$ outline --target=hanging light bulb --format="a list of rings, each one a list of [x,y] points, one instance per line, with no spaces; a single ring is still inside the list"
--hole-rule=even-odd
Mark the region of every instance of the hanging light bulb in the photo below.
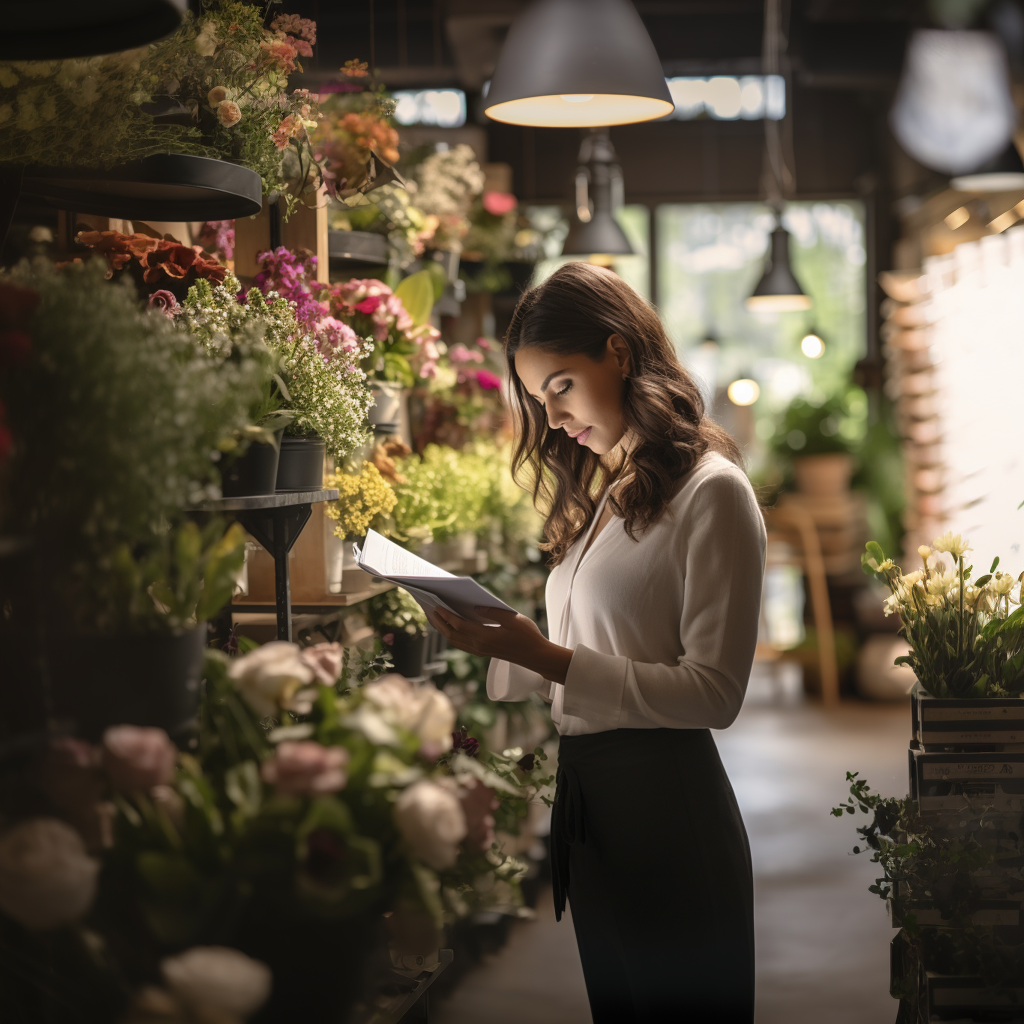
[[[772,233],[766,268],[756,288],[745,304],[748,309],[757,312],[778,312],[803,311],[811,308],[812,300],[804,292],[792,272],[789,254],[789,234],[778,222]]]
[[[626,0],[537,0],[512,24],[487,91],[485,113],[489,118],[507,123],[545,127],[593,127],[642,122],[670,115],[674,108],[658,54],[635,8]]]
[[[740,378],[735,380],[728,386],[727,393],[729,400],[734,404],[741,407],[751,406],[757,402],[760,396],[760,387],[755,380],[748,378]]]
[[[825,349],[825,345],[823,340],[815,330],[809,330],[801,340],[800,346],[802,352],[807,358],[814,359],[820,358],[824,353]]]
[[[593,130],[584,139],[579,153],[580,167],[576,179],[576,216],[563,245],[562,255],[590,256],[592,261],[608,266],[614,256],[631,255],[635,253],[613,214],[613,181],[617,175],[621,180],[621,174],[607,130]],[[582,215],[585,210],[590,215],[585,219]]]
[[[950,186],[957,191],[986,192],[1017,191],[1024,188],[1024,163],[1015,144],[1012,140],[1001,153],[971,173],[953,177],[950,182]]]

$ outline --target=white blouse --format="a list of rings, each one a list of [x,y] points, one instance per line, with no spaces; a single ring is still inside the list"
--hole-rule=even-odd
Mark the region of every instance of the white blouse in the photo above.
[[[718,453],[708,453],[687,476],[665,513],[633,542],[615,514],[586,549],[608,494],[603,499],[586,534],[577,540],[547,579],[546,600],[551,640],[574,651],[564,684],[551,683],[552,718],[561,735],[580,735],[622,728],[725,728],[733,722],[743,701],[756,645],[766,542],[765,525],[746,473]],[[519,665],[492,658],[486,680],[491,700],[521,701],[546,682],[540,675]]]

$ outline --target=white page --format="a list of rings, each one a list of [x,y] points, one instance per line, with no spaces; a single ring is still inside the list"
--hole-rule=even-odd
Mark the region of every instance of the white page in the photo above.
[[[367,533],[357,558],[364,569],[384,578],[396,576],[442,577],[455,578],[452,574],[407,551],[371,529]]]

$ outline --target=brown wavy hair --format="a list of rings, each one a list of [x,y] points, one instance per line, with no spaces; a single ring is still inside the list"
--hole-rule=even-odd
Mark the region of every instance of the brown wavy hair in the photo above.
[[[654,308],[613,272],[580,261],[567,264],[520,297],[505,338],[504,348],[516,437],[512,460],[513,477],[532,492],[535,505],[547,508],[544,547],[553,566],[561,562],[572,543],[588,529],[603,493],[623,474],[626,460],[611,461],[576,443],[562,429],[550,429],[544,409],[527,393],[515,370],[515,353],[531,345],[559,355],[584,354],[597,363],[606,355],[608,337],[616,333],[626,342],[630,355],[630,375],[625,383],[624,422],[639,440],[630,455],[634,477],[609,499],[614,513],[624,519],[626,533],[633,539],[663,514],[681,481],[707,451],[717,451],[738,465],[742,457],[734,440],[707,416],[703,398],[693,379],[682,366]]]

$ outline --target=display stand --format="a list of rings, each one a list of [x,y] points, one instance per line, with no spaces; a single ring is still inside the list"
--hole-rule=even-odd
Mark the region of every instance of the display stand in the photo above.
[[[288,554],[310,517],[313,503],[338,499],[339,492],[335,489],[323,489],[318,491],[282,493],[260,496],[221,498],[190,507],[186,511],[212,513],[228,513],[242,525],[273,557],[275,566],[275,604],[278,640],[292,640],[292,614]]]

